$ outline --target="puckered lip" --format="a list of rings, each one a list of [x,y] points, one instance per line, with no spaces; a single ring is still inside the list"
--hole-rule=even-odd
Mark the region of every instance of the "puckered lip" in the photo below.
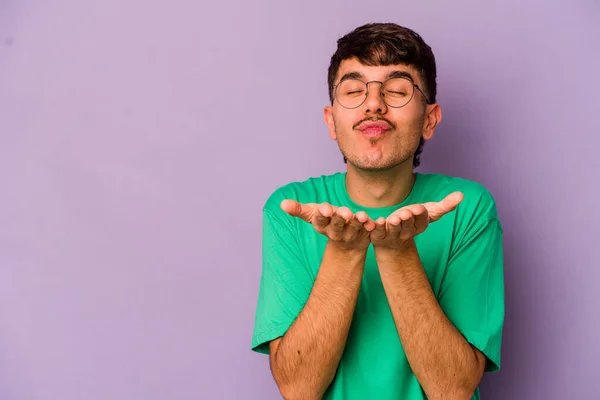
[[[362,123],[356,128],[360,131],[373,130],[378,130],[385,131],[391,129],[391,127],[387,122],[383,121],[366,121]]]

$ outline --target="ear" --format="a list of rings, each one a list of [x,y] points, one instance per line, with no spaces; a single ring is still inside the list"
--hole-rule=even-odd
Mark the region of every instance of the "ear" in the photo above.
[[[333,107],[331,106],[327,106],[324,110],[324,120],[329,129],[329,135],[332,140],[336,140],[337,136],[335,130],[335,122],[333,116]]]
[[[442,113],[441,108],[439,104],[434,104],[429,106],[428,104],[423,125],[423,129],[422,136],[425,141],[430,140],[434,135],[435,129],[441,121],[442,117]]]

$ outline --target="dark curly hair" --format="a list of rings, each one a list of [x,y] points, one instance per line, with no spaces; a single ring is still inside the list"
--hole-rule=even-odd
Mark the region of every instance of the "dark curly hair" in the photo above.
[[[436,67],[435,58],[430,46],[426,44],[419,34],[408,28],[392,23],[370,23],[359,27],[344,36],[337,41],[337,49],[331,58],[328,74],[329,99],[333,105],[333,87],[341,62],[347,59],[356,58],[363,64],[368,66],[402,64],[414,67],[420,74],[423,81],[423,89],[431,105],[436,102]],[[424,143],[423,137],[414,155],[413,167],[419,166]],[[343,162],[347,162],[345,156]]]

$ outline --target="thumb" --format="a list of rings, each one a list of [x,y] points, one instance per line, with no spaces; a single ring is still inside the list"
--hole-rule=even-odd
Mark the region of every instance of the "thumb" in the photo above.
[[[310,204],[302,204],[294,200],[290,200],[286,199],[281,202],[280,206],[282,210],[292,216],[300,218],[307,222],[311,222],[313,216],[314,210],[314,205]]]
[[[436,221],[443,217],[446,214],[456,209],[459,203],[464,199],[464,195],[460,192],[453,192],[447,196],[442,200],[438,202],[433,202],[425,203],[429,216],[431,222]]]

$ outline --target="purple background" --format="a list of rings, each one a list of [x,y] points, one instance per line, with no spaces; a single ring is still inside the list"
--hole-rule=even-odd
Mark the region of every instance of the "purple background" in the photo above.
[[[389,20],[415,28],[433,47],[439,65],[439,99],[445,116],[435,138],[425,146],[421,171],[436,171],[478,180],[495,195],[505,230],[507,312],[502,372],[486,377],[482,389],[485,400],[595,398],[600,391],[599,306],[599,138],[600,5],[595,1],[505,1],[349,2],[183,1],[106,0],[102,1],[0,1],[0,399],[38,399],[135,400],[174,399],[279,399],[265,357],[249,352],[260,273],[261,206],[272,190],[283,183],[344,169],[341,157],[322,120],[322,108],[327,104],[326,71],[337,38],[361,23]]]

